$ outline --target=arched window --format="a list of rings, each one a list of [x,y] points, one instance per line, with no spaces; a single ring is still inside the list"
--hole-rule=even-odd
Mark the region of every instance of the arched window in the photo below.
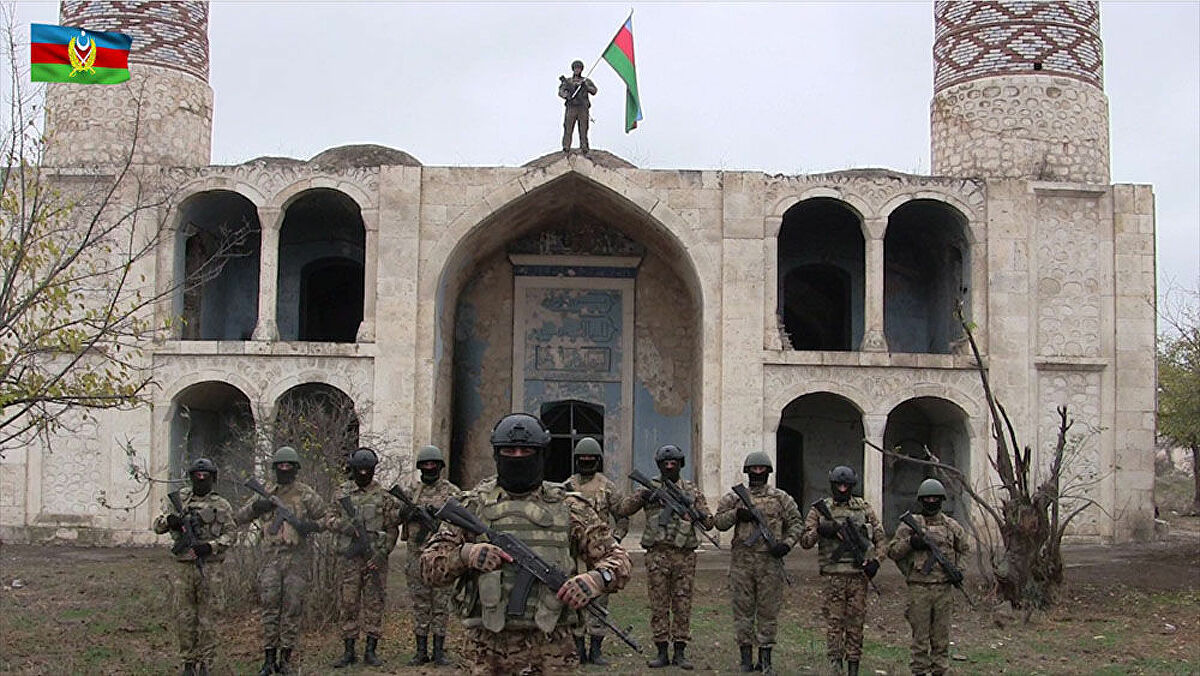
[[[604,410],[603,406],[577,400],[564,400],[541,405],[540,418],[551,433],[551,445],[545,459],[545,479],[552,481],[562,481],[570,477],[573,472],[572,453],[575,445],[582,437],[592,437],[604,445]]]
[[[961,329],[953,313],[960,299],[966,303],[970,264],[965,217],[950,205],[932,200],[916,200],[902,205],[889,216],[884,245],[884,297],[885,333],[891,352],[949,354],[953,343],[961,337]]]

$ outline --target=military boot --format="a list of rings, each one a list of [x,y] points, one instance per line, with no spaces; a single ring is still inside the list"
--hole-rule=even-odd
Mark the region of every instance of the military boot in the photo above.
[[[672,664],[684,670],[690,670],[694,669],[694,665],[687,659],[685,654],[687,643],[682,641],[676,641],[674,644],[674,652]]]
[[[668,666],[671,662],[668,652],[668,642],[664,641],[660,642],[656,642],[658,653],[655,659],[648,661],[647,665],[651,668],[659,668]]]
[[[418,633],[414,635],[416,648],[415,655],[408,661],[408,666],[419,666],[430,661],[428,650],[428,636]]]
[[[188,661],[184,663],[183,668],[181,672],[181,676],[195,676],[195,662]]]
[[[859,661],[847,661],[847,676],[858,676],[859,670]]]
[[[264,662],[257,676],[271,676],[274,672],[275,668],[276,652],[277,652],[275,648],[264,648]]]
[[[603,636],[590,636],[590,643],[589,662],[594,665],[601,666],[607,666],[611,663],[602,656],[602,645],[604,638]]]
[[[355,648],[356,638],[346,638],[344,641],[344,653],[338,660],[333,663],[333,668],[343,668],[357,662]]]
[[[280,674],[289,675],[293,673],[291,662],[293,648],[285,647],[280,649],[279,654],[279,659],[276,664],[276,673]]]
[[[753,672],[755,669],[753,662],[753,646],[749,645],[739,645],[740,659],[740,663],[739,667],[740,671],[744,673]]]
[[[384,663],[376,656],[376,651],[378,643],[378,637],[368,635],[366,638],[366,643],[363,655],[363,662],[369,666],[380,666]]]
[[[589,657],[587,649],[585,646],[585,638],[582,636],[574,636],[574,642],[579,664],[584,665],[589,663]]]
[[[759,651],[759,662],[756,668],[764,674],[774,674],[772,663],[772,647],[760,646]]]
[[[445,650],[445,642],[446,636],[443,634],[434,634],[433,639],[433,646],[432,661],[435,666],[450,666],[452,663],[447,656]]]

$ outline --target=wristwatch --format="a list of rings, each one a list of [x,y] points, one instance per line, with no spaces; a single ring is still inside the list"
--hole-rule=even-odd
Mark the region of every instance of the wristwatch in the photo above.
[[[613,580],[613,576],[610,570],[606,569],[599,569],[598,572],[603,582],[603,586],[606,588],[611,585]]]

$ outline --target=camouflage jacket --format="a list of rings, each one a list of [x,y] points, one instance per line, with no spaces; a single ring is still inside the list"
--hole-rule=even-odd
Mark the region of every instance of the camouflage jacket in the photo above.
[[[326,507],[324,501],[313,488],[298,480],[291,483],[281,485],[273,483],[266,487],[268,492],[278,497],[300,519],[313,522],[320,526],[326,517]],[[261,542],[268,548],[284,548],[303,547],[307,545],[307,538],[303,537],[290,523],[283,522],[279,530],[273,534],[268,531],[275,517],[274,509],[257,518],[262,532]],[[235,521],[239,524],[246,524],[256,520],[253,510],[253,503],[260,497],[254,494],[235,514]]]
[[[935,563],[927,575],[922,572],[927,560],[933,555],[927,550],[913,550],[909,541],[914,532],[908,525],[900,523],[887,550],[887,555],[895,560],[909,583],[926,584],[939,584],[948,582],[948,576],[942,568]],[[945,558],[961,568],[961,557],[970,551],[968,539],[962,526],[952,518],[940,512],[936,515],[930,517],[919,514],[913,514],[914,520],[924,528],[927,540],[937,546]]]
[[[803,520],[794,499],[784,491],[775,487],[765,485],[749,488],[754,504],[765,518],[769,531],[780,542],[795,548],[803,530]],[[766,553],[769,549],[765,540],[759,539],[752,547],[745,543],[757,534],[757,525],[752,522],[738,522],[736,518],[737,508],[744,506],[736,494],[731,491],[722,497],[718,504],[716,513],[713,520],[716,528],[723,531],[734,528],[734,535],[732,545],[733,550],[746,549],[752,551]]]
[[[572,76],[561,79],[557,94],[565,100],[565,106],[581,106],[590,107],[589,95],[597,94],[597,87],[589,78]]]
[[[426,484],[418,479],[409,483],[402,487],[405,494],[418,506],[439,509],[451,497],[460,498],[463,494],[460,488],[442,476],[433,485]],[[409,508],[400,503],[401,517],[404,521],[400,538],[410,543],[410,550],[422,547],[433,533],[426,532]]]
[[[649,500],[650,490],[643,488],[622,499],[614,512],[616,516],[627,517],[641,510],[645,509],[646,525],[641,541],[642,546],[647,549],[657,545],[663,545],[682,549],[695,550],[699,545],[699,538],[690,522],[674,513],[665,526],[659,526],[659,514],[665,507],[656,501]],[[684,495],[692,500],[692,504],[702,516],[701,522],[696,524],[695,528],[708,529],[712,527],[712,516],[708,509],[705,497],[697,485],[687,480],[682,479],[676,484]],[[661,486],[661,478],[652,480],[655,486]]]
[[[343,554],[354,546],[355,525],[340,503],[342,499],[348,497],[352,505],[356,520],[368,532],[373,556],[378,560],[385,560],[395,546],[399,532],[401,505],[374,480],[365,487],[360,487],[352,480],[343,483],[339,488],[334,504],[330,506],[329,513],[325,520],[325,528],[338,534],[335,546]]]
[[[829,498],[824,499],[839,527],[848,517],[866,550],[864,561],[873,558],[881,562],[885,555],[883,544],[886,537],[878,519],[870,505],[862,497],[851,497],[847,503],[838,503]],[[821,574],[856,574],[862,571],[849,549],[843,549],[837,560],[833,560],[833,556],[838,550],[843,541],[837,537],[829,538],[821,537],[817,531],[817,526],[823,518],[815,508],[810,508],[800,540],[801,547],[808,549],[818,543],[818,557]]]
[[[560,485],[548,482],[526,495],[511,495],[492,482],[485,482],[463,495],[463,506],[486,523],[510,522],[515,514],[529,523],[513,533],[545,558],[550,558],[570,576],[575,561],[583,561],[590,572],[607,571],[611,581],[602,586],[605,593],[622,589],[630,577],[631,566],[628,554],[613,539],[612,532],[582,495],[565,491]],[[515,564],[505,563],[498,571],[481,575],[472,570],[461,560],[461,545],[477,540],[454,525],[444,522],[421,553],[420,565],[422,580],[433,586],[444,586],[463,578],[465,600],[461,609],[468,622],[480,623],[491,631],[499,631],[506,626],[517,627],[523,622],[533,622],[545,632],[559,623],[577,618],[577,613],[568,612],[554,594],[535,584],[536,598],[530,597],[529,612],[537,616],[530,619],[516,618],[514,622],[503,618],[504,608],[503,595],[509,592],[517,571]],[[565,547],[556,546],[560,515],[565,515],[562,525]]]
[[[618,517],[613,513],[623,497],[616,484],[603,473],[597,472],[589,479],[578,473],[571,476],[563,485],[566,490],[580,493],[588,499],[603,520],[613,526],[614,537],[619,541],[623,539],[629,530],[629,517]]]
[[[235,526],[230,503],[224,498],[213,492],[201,497],[193,495],[191,487],[184,487],[179,492],[185,515],[192,515],[195,526],[194,534],[200,541],[209,543],[213,552],[203,560],[206,562],[218,562],[223,559],[225,550],[232,544]],[[176,512],[168,499],[164,499],[163,512],[153,521],[153,531],[158,534],[170,533],[174,542],[183,536],[179,531],[169,531],[167,524],[167,516]],[[195,560],[189,554],[187,549],[174,557],[181,562],[191,562]]]

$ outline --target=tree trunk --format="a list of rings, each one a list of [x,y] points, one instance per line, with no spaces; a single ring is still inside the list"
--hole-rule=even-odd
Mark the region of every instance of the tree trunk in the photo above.
[[[1194,515],[1200,515],[1200,443],[1194,443],[1191,445],[1192,459],[1192,468],[1194,483],[1194,496],[1190,513]]]

